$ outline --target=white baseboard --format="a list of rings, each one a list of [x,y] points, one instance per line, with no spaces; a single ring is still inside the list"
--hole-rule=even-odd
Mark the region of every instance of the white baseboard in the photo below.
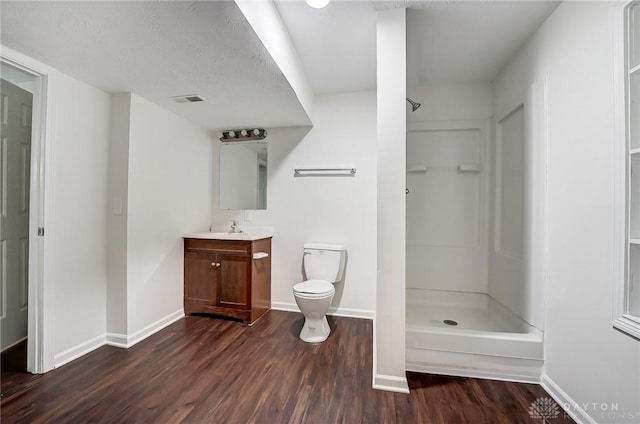
[[[597,424],[597,422],[565,392],[550,378],[547,374],[543,373],[540,384],[545,390],[563,409],[577,424]]]
[[[410,393],[406,377],[402,377],[392,376],[380,374],[374,374],[373,388],[375,389],[408,394]]]
[[[129,336],[123,334],[111,333],[106,333],[79,344],[58,354],[54,355],[54,368],[60,367],[106,344],[112,346],[123,348],[128,348],[184,317],[184,311],[181,309],[145,327]]]
[[[125,334],[113,333],[106,333],[106,343],[107,345],[121,348],[127,348],[127,335]]]
[[[331,306],[326,315],[353,318],[369,319],[373,320],[375,316],[375,311],[370,310],[366,310],[346,308],[338,308]],[[296,303],[280,302],[271,301],[271,309],[283,311],[301,313]]]
[[[302,313],[299,309],[296,304],[293,304],[285,302],[276,302],[272,301],[271,304],[271,309],[276,310],[290,312]]]
[[[382,390],[406,394],[410,393],[406,376],[406,374],[402,376],[391,376],[377,373],[377,327],[375,315],[374,311],[372,317],[373,321],[373,334],[372,359],[373,365],[372,373],[373,377],[372,388],[378,390]]]
[[[129,335],[114,333],[107,333],[106,338],[106,344],[116,347],[125,348],[129,348],[170,325],[184,317],[184,313],[183,308],[170,314],[134,333]]]
[[[105,344],[105,335],[102,334],[89,340],[79,344],[58,354],[54,355],[54,368],[58,368],[100,347]]]

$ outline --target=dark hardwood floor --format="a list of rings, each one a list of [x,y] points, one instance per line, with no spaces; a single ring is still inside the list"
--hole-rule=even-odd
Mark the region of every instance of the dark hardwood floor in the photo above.
[[[1,371],[0,382],[2,396],[23,384],[27,381],[39,377],[27,373],[27,343],[25,339],[24,341],[14,346],[3,351],[0,357],[0,367]]]
[[[303,322],[300,314],[272,311],[249,328],[237,322],[205,317],[186,317],[128,350],[111,347],[103,347],[50,373],[2,385],[1,423],[177,423],[455,423],[542,423],[528,415],[532,401],[549,396],[537,385],[408,373],[411,395],[371,390],[372,356],[372,321],[329,317],[332,333],[328,340],[318,346],[305,343],[297,338]],[[574,422],[561,414],[553,423]]]

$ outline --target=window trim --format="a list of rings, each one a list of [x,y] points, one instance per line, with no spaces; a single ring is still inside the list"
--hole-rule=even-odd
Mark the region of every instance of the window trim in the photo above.
[[[614,231],[613,262],[614,268],[613,319],[611,323],[613,327],[636,339],[640,340],[640,318],[628,314],[628,295],[629,289],[628,278],[630,242],[628,236],[630,222],[628,213],[630,190],[628,181],[630,176],[629,127],[629,101],[628,94],[630,65],[628,44],[630,39],[628,20],[628,11],[633,3],[640,4],[640,0],[629,0],[616,3],[613,10],[613,36],[614,44],[613,58],[615,114],[614,131]]]

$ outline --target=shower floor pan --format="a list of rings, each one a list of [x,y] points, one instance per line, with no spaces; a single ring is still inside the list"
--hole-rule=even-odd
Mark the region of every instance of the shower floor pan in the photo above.
[[[515,381],[539,382],[543,361],[543,334],[486,294],[453,292],[415,289],[408,289],[406,311],[406,368],[411,371]]]

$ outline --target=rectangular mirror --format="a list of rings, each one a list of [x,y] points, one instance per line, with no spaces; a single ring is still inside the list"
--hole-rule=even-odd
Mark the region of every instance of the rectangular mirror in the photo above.
[[[267,166],[267,160],[268,154],[266,141],[245,141],[237,142],[221,143],[220,148],[219,163],[220,177],[219,200],[221,209],[236,210],[266,210]]]

